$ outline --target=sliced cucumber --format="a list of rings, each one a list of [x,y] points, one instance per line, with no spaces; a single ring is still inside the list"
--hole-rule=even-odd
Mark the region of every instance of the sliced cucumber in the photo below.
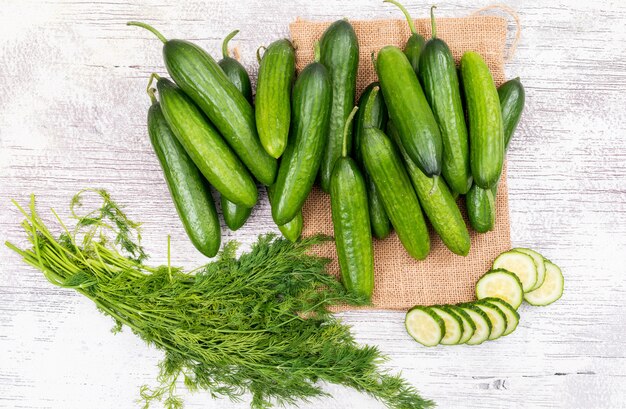
[[[544,261],[544,257],[539,253],[531,249],[525,248],[514,248],[512,251],[520,252],[528,255],[532,257],[536,263],[537,271],[537,281],[531,290],[531,291],[536,289],[540,287],[543,283],[545,279],[545,270],[546,272]]]
[[[558,300],[562,296],[564,288],[564,278],[561,269],[550,261],[545,260],[546,274],[544,283],[537,289],[524,295],[524,299],[530,304],[536,306],[546,306]]]
[[[405,326],[407,331],[416,341],[425,346],[435,346],[439,344],[445,334],[445,324],[443,319],[436,313],[427,307],[421,306],[416,306],[407,312],[405,319]]]
[[[492,328],[492,324],[487,314],[483,310],[472,304],[461,304],[460,307],[469,315],[471,320],[475,323],[475,330],[473,335],[466,343],[469,345],[478,345],[489,339]]]
[[[485,302],[479,300],[474,303],[475,305],[486,313],[490,320],[492,325],[492,329],[489,336],[488,340],[495,340],[499,338],[503,335],[506,330],[507,326],[507,319],[505,313],[496,305]]]
[[[506,316],[507,320],[507,325],[506,329],[502,335],[504,336],[508,335],[514,331],[518,327],[520,315],[510,304],[503,300],[499,298],[491,298],[487,298],[480,300],[483,302],[494,305],[500,308]]]
[[[463,326],[463,331],[460,341],[459,339],[459,344],[463,344],[467,342],[471,338],[474,333],[476,329],[476,325],[467,312],[462,308],[458,306],[454,305],[447,305],[448,308],[455,313],[461,318]]]
[[[490,297],[494,297],[502,299],[516,309],[520,307],[524,295],[521,283],[517,275],[503,269],[491,270],[484,274],[478,281],[476,285],[476,295],[478,299],[482,299]]]
[[[449,309],[445,306],[432,306],[431,309],[433,311],[443,319],[445,326],[445,333],[440,342],[443,345],[455,345],[459,343],[463,333],[463,323],[461,318],[454,312]]]
[[[517,275],[521,282],[524,292],[530,291],[535,285],[537,281],[537,267],[533,257],[527,254],[515,251],[508,251],[499,255],[495,260],[491,269],[504,269]]]

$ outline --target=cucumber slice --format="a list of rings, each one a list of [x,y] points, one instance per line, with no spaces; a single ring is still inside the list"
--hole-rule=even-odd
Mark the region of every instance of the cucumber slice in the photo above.
[[[511,305],[515,309],[519,308],[523,299],[523,292],[522,285],[517,275],[503,269],[491,270],[484,274],[478,281],[476,285],[476,295],[478,299],[493,297],[502,299]]]
[[[531,290],[531,291],[536,289],[540,287],[543,283],[545,279],[545,273],[546,271],[544,261],[544,257],[539,253],[531,249],[525,248],[514,248],[512,251],[520,252],[528,255],[532,257],[536,263],[537,271],[537,281],[535,285]]]
[[[506,316],[502,310],[496,305],[485,302],[479,300],[479,301],[473,303],[487,314],[492,325],[492,329],[489,336],[488,340],[495,340],[501,337],[504,333],[507,327],[507,320]]]
[[[443,319],[436,313],[427,307],[421,306],[416,306],[407,312],[405,319],[405,326],[407,331],[416,341],[425,346],[435,346],[439,344],[445,333],[445,324]]]
[[[463,332],[461,338],[458,343],[463,344],[467,342],[471,338],[474,333],[476,329],[476,325],[469,315],[465,310],[458,306],[454,305],[447,305],[448,309],[449,309],[455,313],[461,318],[463,327]]]
[[[561,269],[550,261],[545,260],[546,276],[543,284],[537,289],[524,295],[524,299],[530,304],[536,306],[546,306],[558,300],[562,296],[564,288],[564,278]]]
[[[455,345],[459,343],[463,333],[463,322],[459,316],[445,306],[432,306],[431,309],[433,311],[443,319],[445,326],[445,333],[440,342],[443,345]]]
[[[515,251],[508,251],[499,255],[495,260],[491,269],[504,269],[517,275],[521,282],[524,292],[530,291],[535,285],[537,281],[537,267],[533,257],[527,254]]]
[[[476,328],[473,335],[466,343],[469,345],[478,345],[489,339],[492,328],[492,324],[487,314],[483,310],[472,304],[462,304],[458,305],[469,315],[471,320],[475,323]]]
[[[507,320],[507,325],[506,329],[502,335],[504,336],[508,335],[514,331],[518,327],[520,315],[510,304],[500,298],[491,298],[486,298],[481,300],[481,302],[485,302],[499,307],[506,316]]]

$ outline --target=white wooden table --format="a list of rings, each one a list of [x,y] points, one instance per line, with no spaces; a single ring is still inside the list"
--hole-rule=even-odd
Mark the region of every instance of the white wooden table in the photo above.
[[[588,1],[564,0],[554,6],[540,0],[508,1],[519,13],[524,30],[516,56],[506,67],[508,77],[521,76],[527,91],[527,109],[509,152],[509,181],[513,244],[536,248],[562,266],[566,279],[566,293],[557,304],[544,308],[521,307],[522,322],[515,335],[476,347],[422,348],[404,332],[402,312],[355,312],[342,314],[362,343],[376,344],[392,358],[387,367],[401,372],[427,397],[434,399],[442,408],[626,408],[626,4],[622,1]],[[235,27],[242,31],[232,44],[239,47],[245,65],[255,74],[255,48],[288,34],[288,23],[298,16],[315,19],[400,17],[398,10],[379,1],[310,0],[183,1],[3,0],[0,6],[0,238],[24,244],[20,215],[9,203],[10,198],[25,203],[31,191],[38,195],[41,210],[53,207],[66,216],[69,198],[82,187],[106,187],[136,220],[144,221],[144,242],[155,263],[165,262],[166,234],[172,234],[172,253],[177,264],[191,266],[205,261],[185,238],[148,140],[145,119],[149,101],[144,90],[150,71],[164,72],[158,40],[145,31],[125,26],[127,19],[151,22],[167,36],[195,40],[217,56],[222,38]],[[140,384],[153,384],[161,352],[148,348],[128,331],[113,337],[111,320],[98,313],[90,301],[75,293],[50,286],[41,273],[25,266],[14,253],[0,246],[0,408],[133,408]],[[304,408],[380,408],[380,404],[351,390],[329,385],[333,398],[300,406]],[[259,233],[274,229],[265,197],[252,216],[254,222],[226,237],[251,243]],[[239,403],[212,399],[205,392],[187,398],[187,408],[248,408],[249,396]],[[462,16],[490,3],[476,0],[439,3],[438,16]],[[426,16],[429,4],[405,1],[414,16]]]

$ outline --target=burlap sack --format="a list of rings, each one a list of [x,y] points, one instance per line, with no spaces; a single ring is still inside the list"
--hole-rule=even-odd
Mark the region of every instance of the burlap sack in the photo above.
[[[467,257],[458,256],[449,251],[431,228],[431,253],[425,261],[418,261],[411,258],[404,249],[395,234],[382,241],[374,240],[375,266],[375,286],[373,302],[377,309],[405,310],[417,304],[427,305],[468,301],[474,299],[474,287],[477,280],[490,266],[496,256],[511,247],[508,200],[506,174],[503,174],[497,196],[497,219],[494,231],[484,234],[471,233],[471,251]],[[472,16],[464,18],[437,18],[438,36],[447,42],[457,62],[465,51],[472,50],[480,53],[488,64],[498,85],[504,81],[504,59],[507,31],[507,19],[493,16]],[[369,21],[351,21],[359,40],[360,52],[357,86],[357,96],[370,83],[377,79],[371,60],[371,53],[389,44],[403,47],[410,33],[405,20],[373,20]],[[299,20],[290,24],[291,37],[296,48],[297,66],[298,71],[314,60],[313,46],[330,23]],[[329,196],[315,186],[304,207],[305,235],[320,233],[333,234]],[[339,270],[334,243],[329,243],[320,249],[321,254],[333,260],[329,267],[331,273],[338,275]],[[430,20],[420,19],[416,21],[416,30],[426,38],[430,38]],[[460,205],[463,210],[465,205],[460,201]]]

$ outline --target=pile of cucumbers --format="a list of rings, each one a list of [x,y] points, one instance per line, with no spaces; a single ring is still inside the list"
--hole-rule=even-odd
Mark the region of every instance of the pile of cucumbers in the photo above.
[[[416,306],[407,312],[405,319],[405,325],[408,333],[418,342],[426,346],[467,344],[476,345],[488,340],[494,340],[512,333],[519,324],[520,316],[517,310],[524,300],[529,304],[535,306],[545,306],[553,303],[562,297],[564,286],[564,278],[560,268],[537,252],[526,248],[515,248],[499,255],[493,262],[492,269],[485,273],[478,281],[475,288],[477,301],[452,305]]]
[[[238,32],[231,32],[223,42],[222,59],[218,61],[198,46],[185,40],[169,40],[151,26],[138,22],[127,23],[147,29],[162,41],[164,62],[171,80],[152,73],[147,89],[152,102],[148,117],[149,133],[174,202],[189,237],[198,250],[210,258],[220,249],[221,231],[211,187],[219,192],[225,224],[233,231],[244,225],[258,199],[258,183],[267,187],[273,219],[284,236],[293,242],[300,237],[303,225],[302,208],[316,180],[323,191],[330,194],[335,240],[344,286],[369,300],[374,286],[373,238],[384,239],[394,229],[408,254],[421,261],[430,253],[430,240],[426,218],[451,252],[464,256],[470,251],[470,236],[457,202],[458,195],[465,195],[470,224],[479,233],[492,230],[495,222],[495,197],[506,148],[524,107],[524,90],[518,79],[506,82],[498,90],[482,56],[469,50],[462,56],[459,73],[449,48],[437,35],[433,7],[431,11],[432,38],[427,41],[417,33],[407,10],[394,0],[387,0],[403,10],[412,32],[403,50],[394,46],[384,47],[371,57],[380,81],[367,86],[354,107],[360,43],[351,24],[345,18],[330,25],[315,45],[315,60],[296,75],[294,46],[283,38],[256,52],[260,64],[255,99],[246,69],[228,53],[228,43]]]

